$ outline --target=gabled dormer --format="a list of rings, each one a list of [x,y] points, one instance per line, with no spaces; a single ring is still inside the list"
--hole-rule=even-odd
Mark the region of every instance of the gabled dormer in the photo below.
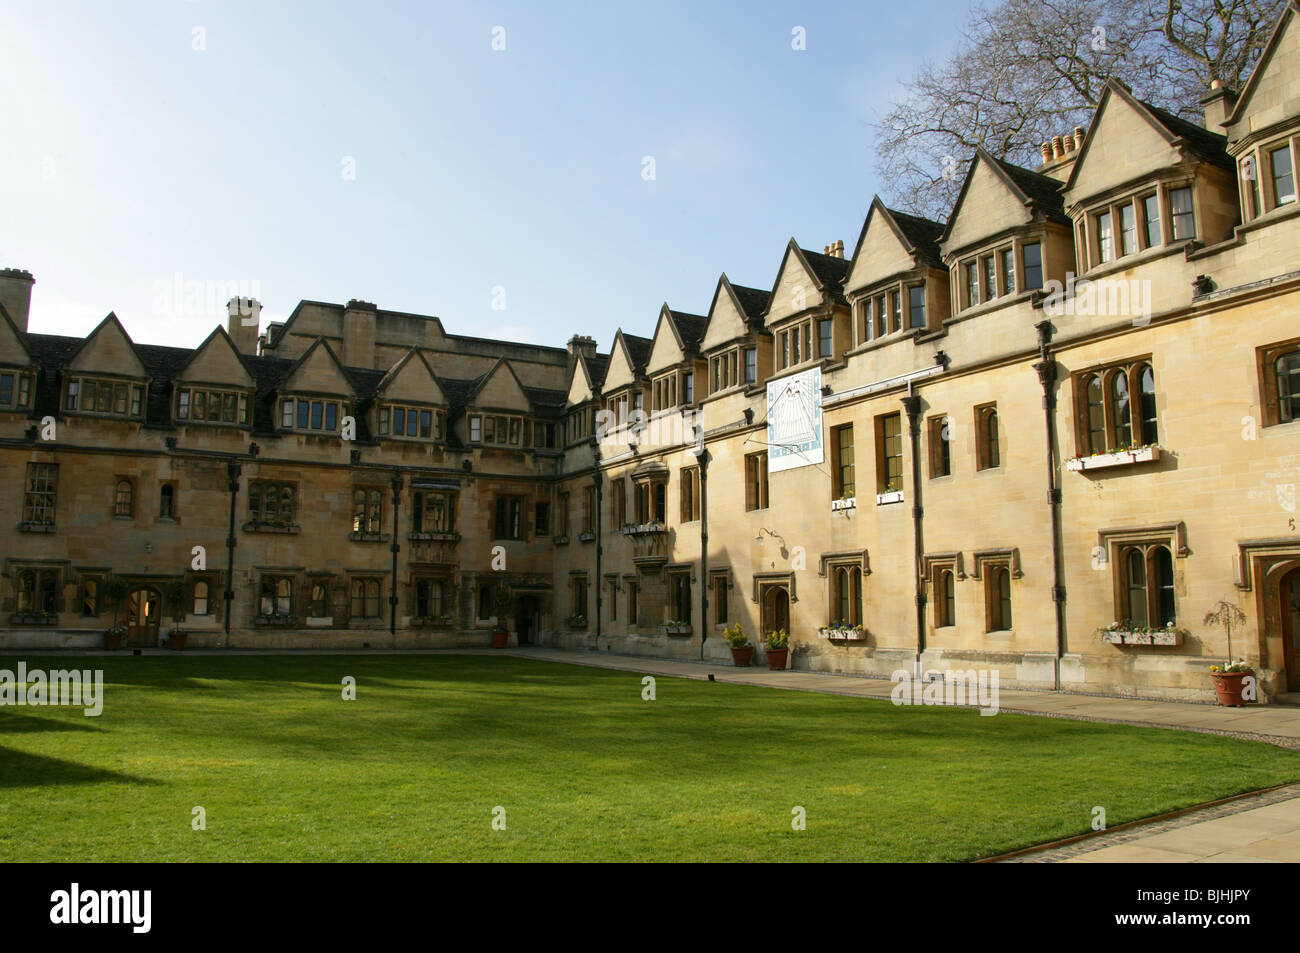
[[[966,314],[991,310],[1043,288],[1046,279],[1063,279],[1074,266],[1070,219],[1064,214],[1060,180],[1003,161],[978,147],[946,227],[939,238],[939,249],[949,272],[952,311]]]
[[[379,439],[427,441],[441,441],[445,440],[448,400],[436,375],[419,349],[412,347],[379,381],[371,413]]]
[[[219,325],[191,355],[174,377],[170,396],[172,420],[179,425],[195,424],[246,427],[251,425],[250,406],[255,394],[256,382],[248,372],[226,330]]]
[[[0,413],[29,414],[33,409],[39,367],[29,352],[23,336],[2,304],[0,304]]]
[[[846,284],[846,295],[850,303],[852,318],[848,331],[849,347],[858,348],[866,345],[913,338],[917,334],[939,329],[948,315],[947,274],[940,257],[937,242],[944,226],[940,223],[887,208],[879,197],[875,195],[865,219],[849,268]]]
[[[482,446],[521,449],[526,445],[525,426],[531,422],[532,403],[509,362],[501,357],[478,381],[466,402],[465,427],[464,438],[470,446],[478,447]]]
[[[665,302],[661,308],[651,345],[646,374],[650,384],[650,409],[651,414],[693,406],[696,400],[695,385],[697,360],[708,319],[703,316],[672,310]]]
[[[773,288],[764,318],[765,327],[775,338],[775,373],[837,361],[849,345],[848,305],[844,295],[843,283],[848,272],[848,263],[842,258],[842,245],[836,242],[834,254],[813,252],[799,247],[793,238],[789,242]]]
[[[1064,209],[1073,222],[1077,272],[1091,275],[1129,267],[1140,261],[1219,242],[1229,237],[1239,217],[1232,159],[1226,154],[1226,138],[1135,98],[1125,85],[1112,79],[1108,82],[1064,190]]]
[[[645,413],[647,382],[645,369],[651,355],[652,339],[625,333],[620,327],[615,336],[601,392],[604,409],[612,413],[618,426],[631,419],[632,413]],[[585,422],[571,418],[567,442],[573,443],[591,436],[591,430],[584,430]]]
[[[350,414],[357,397],[342,365],[325,339],[318,337],[288,370],[276,391],[279,429],[283,431],[323,434],[339,434],[342,416]]]
[[[1238,96],[1225,89],[1214,89],[1207,98],[1207,124],[1215,109],[1214,99],[1225,100],[1218,108],[1223,115],[1222,128],[1227,132],[1228,150],[1237,165],[1242,222],[1248,222],[1277,213],[1279,218],[1297,210],[1296,168],[1300,150],[1300,4],[1293,0],[1286,4],[1258,62]]]
[[[114,313],[110,313],[89,335],[69,359],[62,374],[61,389],[61,403],[64,413],[112,417],[143,421],[149,376],[129,336]]]
[[[765,380],[772,368],[772,336],[765,331],[764,316],[771,300],[771,292],[733,284],[724,273],[720,278],[708,312],[707,323],[701,347],[707,362],[707,394],[711,396],[733,389],[753,386]]]

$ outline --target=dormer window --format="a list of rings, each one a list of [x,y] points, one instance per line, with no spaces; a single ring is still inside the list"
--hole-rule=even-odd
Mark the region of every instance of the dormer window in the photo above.
[[[233,391],[227,391],[184,387],[177,391],[175,419],[196,423],[206,423],[247,424],[247,396]]]
[[[328,432],[337,432],[340,413],[340,404],[336,401],[313,398],[286,398],[281,401],[281,428],[289,430]]]
[[[908,312],[909,316],[909,327],[923,329],[927,326],[926,316],[925,285],[912,285],[908,290],[909,298]]]
[[[517,447],[521,445],[523,422],[521,417],[498,415],[486,415],[474,414],[469,417],[470,442],[489,445]]]
[[[30,407],[30,398],[32,382],[32,374],[10,371],[0,371],[0,410],[24,409]]]
[[[124,417],[140,417],[142,413],[143,385],[110,380],[80,377],[69,380],[65,386],[64,409],[84,414],[94,414]]]
[[[433,439],[439,440],[443,439],[443,428],[444,424],[443,411],[429,408],[394,405],[382,405],[379,410],[379,435],[398,438]]]
[[[1293,162],[1289,142],[1268,151],[1269,166],[1275,207],[1296,202],[1297,198]]]
[[[1169,190],[1173,241],[1196,238],[1196,232],[1192,190],[1189,186]]]

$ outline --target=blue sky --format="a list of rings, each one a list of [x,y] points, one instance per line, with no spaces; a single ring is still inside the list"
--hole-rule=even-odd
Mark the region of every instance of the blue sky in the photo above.
[[[561,346],[574,333],[592,334],[606,351],[617,327],[649,336],[660,304],[703,313],[722,271],[738,283],[770,288],[788,238],[814,249],[843,238],[850,253],[873,193],[889,194],[873,173],[871,124],[922,61],[953,49],[966,6],[951,0],[875,3],[524,3],[512,4],[263,2],[5,2],[0,88],[0,267],[26,267],[36,276],[30,330],[84,335],[112,309],[139,342],[194,346],[223,316],[161,295],[177,282],[241,283],[264,302],[263,321],[285,318],[299,300],[369,299],[383,308],[439,315],[449,331]],[[792,50],[793,28],[805,28],[806,50]],[[492,50],[495,27],[504,28],[505,50]],[[654,157],[654,180],[643,176],[646,156]]]

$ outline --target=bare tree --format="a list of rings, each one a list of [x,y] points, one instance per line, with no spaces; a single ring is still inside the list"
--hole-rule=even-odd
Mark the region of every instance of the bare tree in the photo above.
[[[1201,115],[1200,96],[1213,78],[1239,88],[1252,66],[1286,0],[1004,0],[993,6],[974,7],[969,17],[965,40],[945,61],[923,65],[877,125],[877,171],[890,185],[891,198],[900,208],[934,218],[945,218],[955,200],[976,144],[1000,158],[1032,167],[1036,164],[1039,144],[1078,125],[1087,125],[1109,78],[1123,79],[1140,98],[1192,120]]]

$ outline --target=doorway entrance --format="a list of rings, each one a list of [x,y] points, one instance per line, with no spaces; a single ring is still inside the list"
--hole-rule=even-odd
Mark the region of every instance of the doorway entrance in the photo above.
[[[1281,579],[1279,585],[1279,606],[1288,692],[1300,691],[1300,568],[1292,570]]]
[[[788,634],[790,627],[790,603],[788,589],[783,585],[770,585],[764,587],[762,601],[762,633],[766,634],[783,628]]]
[[[537,599],[532,596],[525,596],[518,599],[516,608],[515,627],[518,645],[538,644],[539,638],[539,621],[540,613]]]
[[[126,599],[127,617],[127,644],[131,646],[158,647],[160,595],[155,589],[141,588],[131,591]]]

